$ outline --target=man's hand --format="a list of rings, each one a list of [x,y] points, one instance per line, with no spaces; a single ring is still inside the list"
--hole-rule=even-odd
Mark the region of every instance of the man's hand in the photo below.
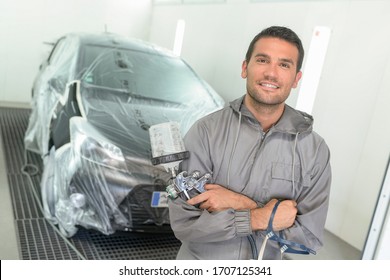
[[[283,200],[279,205],[276,211],[273,222],[272,227],[273,225],[273,230],[277,231],[285,229],[290,227],[293,225],[296,218],[297,210],[296,206],[298,206],[296,202],[292,200]],[[273,209],[277,201],[276,199],[273,199],[267,203],[263,208],[251,209],[251,220],[252,230],[263,230],[267,229],[269,220]]]
[[[210,212],[225,210],[231,208],[236,210],[249,209],[253,209],[257,207],[256,202],[244,195],[234,192],[223,187],[219,185],[213,184],[206,184],[205,187],[206,191],[203,193],[198,195],[187,201],[189,204],[194,205],[200,204],[200,209],[205,209]]]

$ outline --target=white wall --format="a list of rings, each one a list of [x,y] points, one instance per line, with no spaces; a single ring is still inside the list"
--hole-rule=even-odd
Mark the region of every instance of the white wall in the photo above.
[[[390,24],[390,1],[347,0],[343,1],[281,1],[258,3],[254,4],[244,0],[227,0],[226,4],[192,5],[168,5],[154,6],[150,34],[150,41],[172,49],[177,19],[184,19],[186,23],[182,55],[226,100],[231,100],[245,93],[245,83],[240,77],[241,64],[250,40],[262,29],[270,25],[285,25],[295,30],[301,37],[306,48],[308,48],[314,26],[323,25],[332,28],[332,33],[313,111],[315,122],[315,128],[326,140],[332,152],[333,179],[330,208],[326,228],[355,247],[361,250],[364,244],[390,152],[390,70],[390,40],[387,29]],[[289,104],[295,105],[298,89],[290,97]]]
[[[50,49],[49,45],[44,45],[43,42],[52,42],[65,33],[78,31],[87,32],[102,32],[107,31],[144,39],[148,39],[151,13],[152,0],[67,0],[0,0],[0,102],[15,102],[30,103],[31,89],[34,77],[42,60]]]

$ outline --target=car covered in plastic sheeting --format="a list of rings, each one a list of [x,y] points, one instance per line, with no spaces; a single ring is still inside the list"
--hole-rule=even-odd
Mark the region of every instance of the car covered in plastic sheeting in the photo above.
[[[44,167],[41,182],[42,197],[45,217],[58,225],[61,231],[69,237],[75,234],[79,227],[97,230],[105,234],[111,234],[118,230],[127,231],[163,232],[170,231],[169,218],[165,190],[171,175],[162,167],[151,163],[151,146],[148,128],[153,125],[170,121],[179,122],[182,136],[197,119],[223,107],[224,100],[182,60],[169,51],[139,40],[112,34],[80,34],[72,33],[64,36],[56,42],[47,60],[42,64],[33,85],[32,100],[32,109],[24,139],[25,149],[42,155]]]

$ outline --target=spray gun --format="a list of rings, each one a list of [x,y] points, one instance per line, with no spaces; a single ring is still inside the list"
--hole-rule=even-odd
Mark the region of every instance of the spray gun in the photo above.
[[[178,174],[179,164],[185,159],[189,158],[189,152],[185,150],[183,141],[180,133],[179,124],[176,122],[168,122],[151,126],[149,129],[152,151],[152,165],[162,165],[171,175],[171,181],[166,190],[170,198],[175,199],[180,196],[183,200],[187,200],[205,191],[204,186],[211,177],[212,176],[208,173],[200,177],[200,171],[195,171],[189,174],[185,170]]]
[[[184,200],[188,200],[197,195],[205,191],[204,186],[211,177],[210,173],[207,173],[201,177],[199,171],[195,171],[187,176],[187,172],[183,171],[176,176],[173,180],[172,184],[169,185],[166,189],[169,197],[173,199],[180,197]]]

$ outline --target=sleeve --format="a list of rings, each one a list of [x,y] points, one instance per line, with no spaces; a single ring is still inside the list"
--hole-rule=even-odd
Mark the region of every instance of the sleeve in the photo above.
[[[328,146],[322,141],[318,149],[310,176],[311,176],[311,183],[309,187],[304,188],[297,201],[298,214],[295,223],[291,228],[284,230],[285,235],[287,239],[304,245],[314,250],[317,250],[323,246],[323,233],[328,212],[331,178],[330,153]]]
[[[169,201],[170,219],[171,225],[175,235],[180,240],[198,242],[216,242],[228,240],[240,236],[245,236],[251,234],[250,219],[250,214],[249,210],[245,210],[237,211],[230,209],[223,211],[209,213],[207,210],[201,210],[187,203],[178,197],[177,199]]]
[[[189,204],[178,197],[177,199],[168,201],[169,208],[170,222],[175,235],[179,240],[183,240],[197,242],[215,242],[232,239],[238,236],[244,236],[252,233],[250,222],[250,210],[244,210],[236,211],[232,209],[210,213],[206,210],[202,210]],[[213,171],[213,164],[210,156],[209,149],[212,144],[209,141],[208,132],[203,122],[197,121],[187,133],[184,138],[185,147],[190,153],[189,159],[183,161],[180,169],[190,172],[197,170],[202,174]]]

